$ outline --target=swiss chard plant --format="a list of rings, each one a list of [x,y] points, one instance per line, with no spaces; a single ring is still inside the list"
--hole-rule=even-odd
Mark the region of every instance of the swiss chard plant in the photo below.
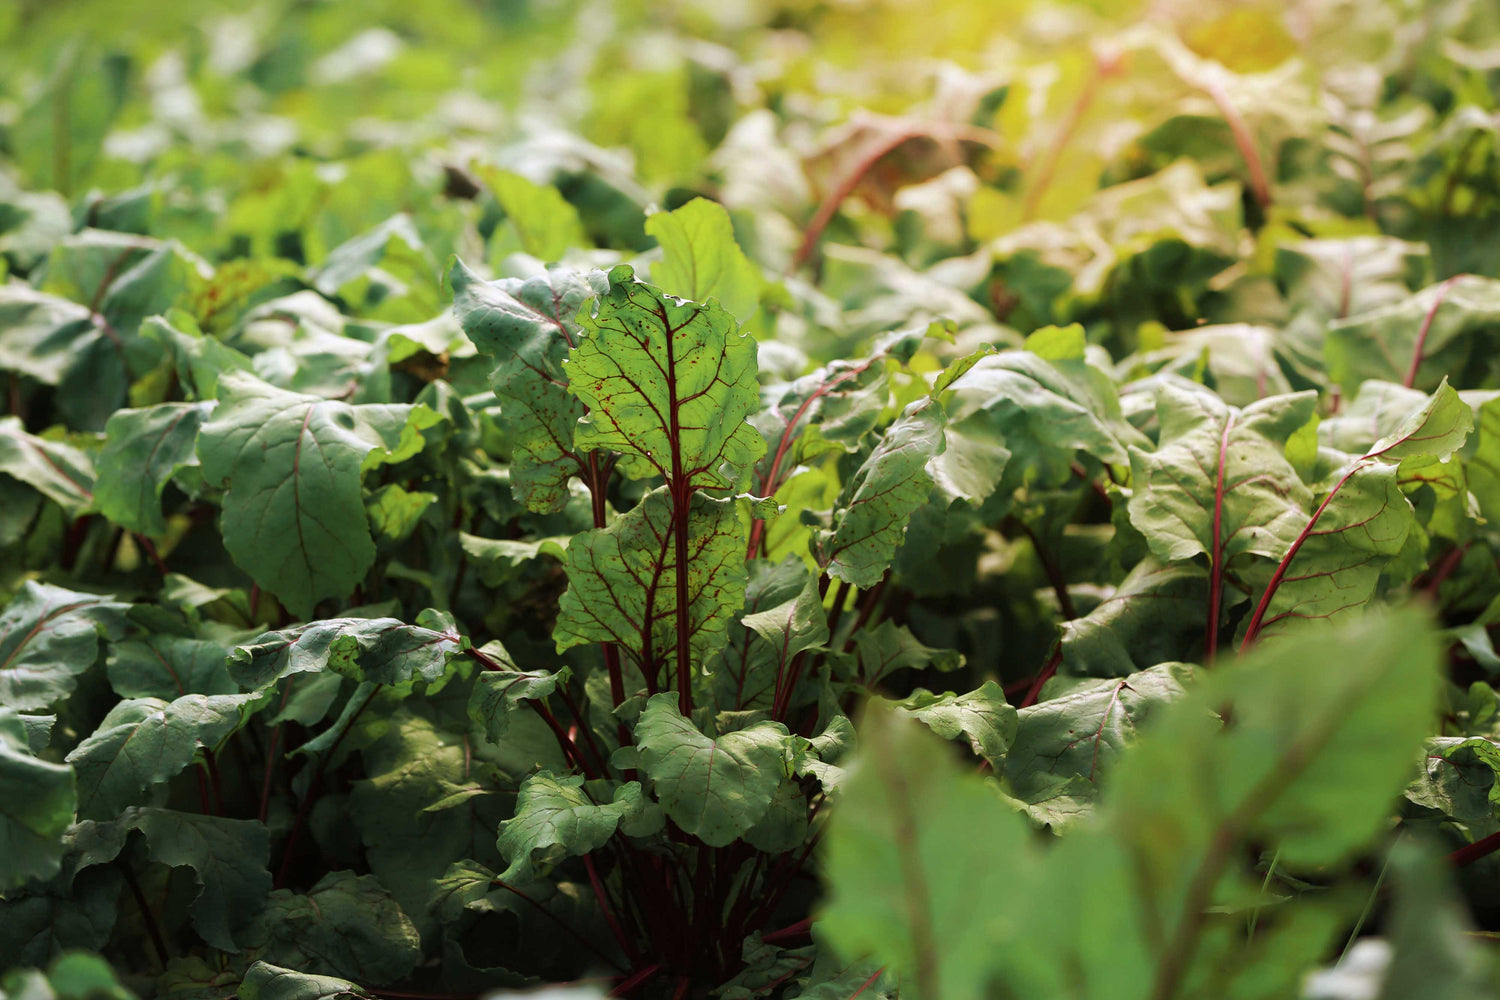
[[[23,1],[0,7],[0,964],[0,995],[39,1000],[462,1000],[536,990],[657,1000],[1149,1000],[1500,997],[1490,939],[1500,930],[1500,268],[1496,17],[1481,0],[1172,4],[964,4],[335,3]]]

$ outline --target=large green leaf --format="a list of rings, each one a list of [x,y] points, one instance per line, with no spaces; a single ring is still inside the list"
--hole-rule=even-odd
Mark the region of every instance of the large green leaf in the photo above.
[[[940,695],[919,688],[912,694],[890,705],[895,714],[915,718],[944,739],[955,740],[963,736],[975,755],[997,766],[1010,748],[1017,732],[1017,712],[1006,700],[1000,685],[991,680],[974,691],[961,695],[950,692]]]
[[[77,802],[72,769],[64,765],[38,759],[31,750],[24,721],[8,709],[0,709],[0,888],[13,889],[31,879],[47,879],[58,872],[63,854],[62,835],[73,820]]]
[[[106,665],[107,674],[114,692],[123,698],[155,697],[169,700],[185,694],[221,695],[238,693],[239,687],[231,677],[226,662],[228,648],[220,642],[161,633],[151,633],[113,644]]]
[[[361,472],[372,464],[404,458],[421,448],[417,427],[430,425],[437,418],[424,407],[347,404],[283,391],[242,374],[230,373],[220,379],[219,405],[201,431],[196,449],[208,481],[226,487],[221,524],[225,546],[238,565],[297,614],[306,617],[321,598],[345,596],[356,586],[376,556],[361,493]]]
[[[748,334],[737,332],[734,318],[718,305],[681,301],[635,279],[632,269],[622,264],[609,272],[608,289],[579,320],[587,334],[565,362],[569,392],[589,406],[589,413],[579,423],[573,440],[579,448],[613,450],[622,454],[620,468],[634,479],[658,474],[682,489],[735,486],[764,451],[764,440],[746,420],[758,407],[756,344]]]
[[[563,361],[583,336],[577,318],[580,308],[599,292],[587,278],[575,272],[557,267],[537,277],[484,282],[458,262],[448,276],[454,292],[454,311],[470,340],[496,363],[489,380],[503,403],[499,419],[511,437],[511,483],[515,498],[534,511],[548,512],[560,509],[567,500],[567,479],[581,470],[573,443],[574,428],[586,407],[568,391]]]
[[[120,526],[157,538],[167,530],[159,502],[166,484],[182,468],[199,464],[195,449],[198,432],[211,408],[205,404],[167,403],[148,408],[120,410],[111,416],[105,428],[106,444],[98,459],[99,483],[95,497],[100,512]]]
[[[1487,352],[1475,355],[1482,345],[1494,346],[1500,333],[1500,281],[1468,276],[1428,287],[1414,295],[1338,322],[1329,328],[1325,349],[1329,376],[1351,393],[1362,382],[1371,378],[1402,383],[1414,369],[1416,378],[1409,383],[1425,390],[1435,388],[1445,375],[1457,378],[1472,361],[1486,359]]]
[[[77,682],[76,678],[90,669],[96,660],[100,631],[117,628],[124,605],[106,596],[71,591],[53,585],[27,581],[0,617],[0,704],[18,711],[45,709],[72,692]]]
[[[336,871],[324,876],[304,895],[282,889],[272,892],[249,943],[261,950],[261,959],[315,975],[345,977],[353,981],[382,983],[395,982],[411,972],[421,958],[420,938],[407,916],[374,876],[358,876],[348,871]]]
[[[354,1000],[371,996],[355,983],[335,977],[314,975],[276,966],[263,961],[257,961],[247,969],[237,991],[238,1000]]]
[[[95,472],[93,463],[86,454],[69,444],[44,439],[27,433],[19,418],[3,416],[0,420],[0,472],[28,485],[59,505],[71,517],[78,517],[94,506]]]
[[[186,866],[193,870],[199,889],[191,904],[194,929],[210,945],[228,951],[238,951],[247,931],[260,914],[271,888],[271,877],[267,869],[270,851],[270,833],[260,822],[149,808],[128,813],[124,821],[143,832],[151,860],[173,867]]]
[[[1106,776],[1138,738],[1141,724],[1162,705],[1182,695],[1194,672],[1187,664],[1163,664],[1117,679],[1059,680],[1047,687],[1045,700],[1020,712],[1018,725],[1003,772],[1007,789],[1026,805],[1029,815],[1058,829],[1091,812]]]
[[[742,323],[752,319],[758,307],[762,277],[737,245],[729,214],[721,205],[703,198],[697,198],[672,211],[653,214],[646,220],[646,231],[661,244],[664,258],[650,269],[652,282],[670,294],[697,302],[706,302],[713,298]]]
[[[861,724],[862,749],[854,770],[844,785],[826,836],[825,875],[832,891],[818,925],[825,938],[848,958],[868,956],[901,976],[904,994],[947,1000],[979,1000],[992,973],[994,947],[1008,928],[1028,919],[1020,907],[993,905],[995,899],[1024,899],[1027,866],[1036,862],[1026,825],[978,775],[959,765],[948,747],[915,724],[883,711],[869,711]]]
[[[726,846],[755,826],[768,811],[782,779],[782,760],[789,747],[789,733],[780,723],[763,722],[712,739],[679,713],[675,694],[663,693],[651,698],[634,729],[641,769],[651,780],[654,794],[669,817],[679,828],[715,847]]]
[[[911,513],[926,501],[934,483],[926,464],[944,450],[944,409],[931,399],[914,402],[886,431],[878,445],[845,485],[833,514],[833,529],[819,534],[817,541],[818,559],[829,575],[864,589],[878,584],[904,538]]]
[[[97,729],[66,756],[77,772],[79,816],[92,819],[111,819],[127,806],[142,803],[154,789],[173,778],[193,761],[200,746],[215,750],[226,737],[243,725],[248,715],[266,702],[259,693],[209,696],[193,694],[168,702],[155,698],[122,700],[108,713]]]

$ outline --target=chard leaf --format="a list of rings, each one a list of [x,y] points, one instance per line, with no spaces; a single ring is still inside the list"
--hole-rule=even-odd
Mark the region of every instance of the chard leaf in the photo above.
[[[1208,576],[1204,568],[1188,561],[1164,565],[1151,556],[1138,562],[1122,582],[1086,615],[1062,623],[1061,658],[1067,673],[1084,676],[1122,677],[1166,662],[1195,659],[1202,652]]]
[[[358,681],[382,684],[401,684],[417,678],[431,682],[442,676],[449,661],[462,649],[463,639],[451,630],[441,631],[388,618],[335,618],[260,635],[254,641],[229,652],[228,671],[242,687],[259,690],[291,674],[329,670]]]
[[[424,407],[347,404],[279,390],[242,374],[229,373],[221,378],[219,404],[199,435],[197,451],[207,481],[225,487],[222,521],[224,543],[235,562],[297,615],[307,617],[318,599],[346,596],[362,578],[376,556],[360,487],[361,472],[377,463],[401,460],[420,449],[419,426],[429,426],[438,418]]]
[[[231,676],[226,663],[228,649],[219,642],[160,633],[154,633],[112,644],[106,666],[107,674],[114,692],[123,698],[151,697],[169,699],[188,694],[221,695],[238,693],[240,689]]]
[[[1341,476],[1307,520],[1273,574],[1245,631],[1245,645],[1257,638],[1263,629],[1293,618],[1329,618],[1355,610],[1372,598],[1384,567],[1402,553],[1416,517],[1400,486],[1401,469],[1422,468],[1448,461],[1464,441],[1473,425],[1472,410],[1445,381],[1423,406],[1411,412],[1395,431],[1379,440]]]
[[[32,750],[25,721],[9,709],[0,709],[0,889],[12,890],[33,879],[48,879],[58,872],[64,851],[62,836],[73,821],[77,800],[71,767],[38,759]]]
[[[525,701],[540,701],[550,695],[568,680],[570,672],[565,668],[556,672],[518,670],[498,642],[486,645],[480,652],[499,665],[501,669],[487,669],[477,677],[468,706],[469,718],[483,727],[487,738],[492,742],[499,742],[508,730],[512,715]]]
[[[1128,506],[1132,523],[1146,538],[1153,552],[1165,565],[1208,554],[1220,573],[1239,556],[1254,555],[1277,559],[1302,528],[1310,493],[1285,455],[1285,441],[1312,418],[1316,402],[1315,393],[1271,397],[1241,409],[1226,405],[1210,391],[1166,381],[1156,391],[1160,437],[1155,451],[1134,449],[1131,454],[1133,493]]]
[[[106,596],[71,591],[49,584],[26,581],[0,617],[0,705],[19,711],[43,710],[73,692],[77,677],[90,669],[96,660],[100,632],[118,627],[124,605]]]
[[[1020,711],[1018,725],[1003,771],[1007,789],[1028,807],[1029,815],[1058,829],[1090,812],[1099,795],[1101,779],[1113,769],[1127,749],[1136,742],[1140,724],[1163,705],[1183,695],[1194,671],[1186,664],[1165,663],[1118,679],[1083,680],[1071,682],[1053,681],[1044,701]]]
[[[764,722],[711,739],[678,712],[676,694],[662,693],[651,698],[636,725],[635,736],[642,770],[651,779],[653,792],[670,819],[684,831],[715,847],[724,847],[745,834],[763,818],[769,810],[783,776],[783,759],[789,748],[789,733],[780,723]]]
[[[527,779],[519,789],[514,817],[500,825],[497,846],[510,865],[499,877],[505,881],[542,876],[563,858],[585,855],[605,845],[625,820],[640,813],[645,807],[640,784],[632,781],[616,787],[612,802],[598,803],[583,786],[583,776],[557,776],[548,771],[541,771]]]
[[[926,501],[934,483],[926,464],[944,450],[944,409],[930,399],[912,403],[885,433],[880,442],[844,487],[833,515],[833,530],[820,533],[816,542],[818,558],[830,576],[867,590],[879,582],[902,542],[911,513]]]
[[[200,464],[194,448],[199,430],[211,410],[211,404],[166,403],[148,408],[115,411],[105,426],[106,444],[98,458],[99,480],[96,499],[99,511],[119,526],[153,537],[161,537],[167,529],[161,510],[161,495],[168,481],[182,468]]]
[[[78,517],[94,506],[95,472],[93,462],[81,451],[67,444],[43,439],[27,433],[17,417],[2,417],[0,421],[0,472],[28,485],[59,505],[71,517]]]
[[[575,426],[586,410],[582,403],[567,391],[568,377],[562,361],[583,336],[577,318],[580,308],[598,292],[582,274],[556,267],[537,277],[484,282],[458,262],[450,273],[456,317],[480,351],[496,361],[489,381],[503,404],[499,420],[511,437],[511,487],[516,499],[532,511],[551,512],[561,509],[568,499],[567,480],[581,468],[573,442]]]
[[[993,681],[987,681],[979,688],[962,696],[951,692],[939,695],[920,688],[904,699],[890,704],[895,714],[916,719],[944,739],[955,740],[963,735],[975,754],[993,765],[999,763],[1010,748],[1017,732],[1017,712],[1006,700],[1000,685]]]
[[[1500,327],[1500,281],[1464,275],[1427,288],[1398,302],[1390,303],[1333,324],[1328,331],[1325,347],[1329,377],[1351,393],[1364,381],[1374,379],[1409,384],[1425,390],[1433,388],[1447,376],[1456,377],[1475,359],[1474,349],[1487,340],[1493,345],[1494,331]]]
[[[755,340],[736,329],[735,319],[719,305],[684,302],[635,279],[630,267],[621,264],[608,273],[608,291],[600,295],[592,311],[578,317],[587,337],[571,351],[565,365],[569,392],[590,408],[579,422],[573,439],[580,450],[604,449],[621,453],[620,469],[632,479],[660,475],[681,490],[736,486],[764,451],[765,443],[746,419],[759,408]]]
[[[705,303],[713,298],[742,323],[749,322],[758,308],[762,278],[738,246],[729,214],[720,204],[703,198],[697,198],[670,212],[659,212],[647,217],[645,231],[659,242],[663,251],[663,260],[651,268],[651,281],[664,291],[688,300]]]
[[[554,636],[559,652],[587,642],[617,642],[644,672],[660,671],[662,664],[670,664],[669,675],[676,670],[677,606],[677,567],[671,499],[666,486],[646,494],[641,503],[608,526],[577,535],[567,548],[565,565],[570,586],[561,599]],[[687,569],[692,653],[695,663],[703,663],[726,642],[725,631],[743,602],[746,577],[744,555],[752,504],[747,498],[714,499],[695,491],[690,502],[688,548],[692,558]]]
[[[226,951],[237,952],[247,930],[259,916],[273,885],[268,870],[271,837],[267,828],[259,822],[149,808],[128,813],[124,821],[143,832],[151,860],[173,867],[184,866],[193,869],[199,890],[191,904],[194,928],[207,943]]]
[[[825,870],[831,893],[818,927],[843,957],[867,956],[899,975],[917,997],[972,1000],[982,997],[993,966],[992,948],[1002,929],[1023,919],[1013,907],[977,906],[978,901],[1018,897],[1029,880],[1021,867],[1037,860],[1027,827],[978,775],[960,767],[948,747],[916,725],[887,711],[871,710],[861,724],[861,754],[845,783],[826,836]],[[1003,867],[990,862],[998,853],[1010,860]]]
[[[353,982],[335,977],[313,975],[276,966],[263,961],[257,961],[247,969],[236,993],[238,1000],[353,1000],[357,998],[370,998],[369,994]]]
[[[387,983],[397,981],[413,970],[421,957],[420,939],[413,924],[374,876],[358,876],[348,871],[336,871],[324,876],[304,896],[281,888],[269,894],[267,906],[252,934],[251,945],[261,949],[262,961],[274,962],[314,975],[343,977],[355,981]]]
[[[122,700],[108,713],[97,729],[66,756],[77,776],[80,817],[92,819],[111,819],[127,806],[139,804],[149,791],[173,778],[193,761],[200,746],[214,750],[266,701],[259,693],[228,695],[188,695],[169,702],[154,698]]]

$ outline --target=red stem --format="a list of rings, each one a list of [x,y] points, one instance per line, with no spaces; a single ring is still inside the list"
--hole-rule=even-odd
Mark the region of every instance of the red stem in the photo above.
[[[962,140],[996,148],[1000,145],[1000,137],[988,130],[952,123],[914,123],[898,129],[876,144],[852,166],[823,200],[809,224],[788,268],[788,273],[794,273],[807,263],[817,246],[823,232],[837,213],[842,204],[854,191],[865,176],[886,156],[910,140],[924,137],[947,141]]]
[[[1464,867],[1500,850],[1500,832],[1496,832],[1447,855],[1447,861],[1455,867]]]
[[[626,997],[647,984],[666,969],[664,965],[657,963],[640,970],[618,984],[612,991],[610,995],[614,997]]]
[[[283,724],[279,722],[272,728],[267,751],[267,756],[257,817],[262,824],[266,823],[267,819],[274,767],[277,759],[278,744]],[[287,677],[278,713],[285,711],[295,679],[295,675]]]
[[[1363,467],[1363,457],[1335,484],[1294,541],[1274,572],[1251,618],[1240,647],[1240,654],[1244,653],[1256,639],[1262,626],[1264,616],[1292,561],[1302,546],[1310,536],[1315,525],[1334,497],[1353,474]]]
[[[1062,660],[1062,648],[1059,640],[1047,662],[1036,677],[1018,709],[1028,708],[1036,704],[1044,684],[1056,674]]]
[[[627,956],[633,965],[638,964],[640,958],[625,933],[613,908],[610,904],[591,854],[584,854],[583,860],[597,901],[622,952]]]
[[[1429,332],[1439,309],[1444,302],[1452,285],[1464,275],[1454,275],[1446,280],[1440,285],[1432,303],[1421,324],[1409,368],[1403,381],[1403,385],[1409,388],[1413,387],[1422,361]]]
[[[1229,441],[1234,419],[1231,414],[1226,420],[1220,443],[1213,515],[1208,619],[1205,640],[1205,661],[1211,664],[1216,656],[1219,635],[1224,577],[1222,527],[1222,518],[1225,488],[1225,469]]]
[[[1207,82],[1201,86],[1218,109],[1231,131],[1236,146],[1246,166],[1249,177],[1249,187],[1258,205],[1263,209],[1270,206],[1272,199],[1268,176],[1250,130],[1225,91],[1217,82]]]

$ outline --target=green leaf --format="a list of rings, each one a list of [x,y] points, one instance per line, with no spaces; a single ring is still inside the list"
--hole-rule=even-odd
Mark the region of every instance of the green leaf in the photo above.
[[[38,759],[32,751],[25,722],[8,708],[0,708],[0,888],[11,890],[32,879],[48,879],[58,872],[63,854],[62,835],[73,821],[77,800],[71,767]]]
[[[0,617],[0,704],[18,711],[45,709],[73,692],[77,677],[91,669],[96,659],[100,632],[118,627],[124,605],[106,596],[71,591],[48,584],[26,581]]]
[[[135,994],[123,985],[108,961],[101,956],[80,950],[69,950],[55,955],[45,972],[37,969],[14,968],[7,971],[0,981],[0,993],[18,1000],[127,1000],[135,1000]]]
[[[221,525],[225,545],[237,564],[295,613],[305,618],[319,599],[346,596],[362,579],[375,557],[360,486],[361,472],[373,462],[394,461],[421,445],[412,421],[426,422],[424,407],[354,405],[281,391],[244,375],[229,373],[220,380],[220,403],[200,433],[197,450],[206,480],[226,487]]]
[[[77,775],[80,817],[109,820],[127,806],[140,803],[150,791],[174,777],[192,762],[200,745],[214,750],[265,701],[260,693],[209,696],[193,694],[168,702],[155,698],[122,700],[108,713],[97,729],[66,756]]]
[[[336,618],[263,634],[250,643],[235,648],[228,656],[228,669],[233,678],[245,688],[259,690],[284,677],[299,673],[330,670],[354,680],[379,684],[401,684],[416,678],[431,682],[442,676],[450,660],[460,651],[463,641],[456,633],[407,624],[392,618]]]
[[[889,704],[895,715],[915,718],[944,739],[955,740],[962,736],[975,754],[993,765],[999,763],[1010,748],[1017,732],[1017,710],[1007,703],[1002,688],[995,681],[986,681],[980,688],[962,695],[950,692],[939,695],[920,688],[905,698]]]
[[[636,279],[630,267],[621,264],[608,272],[609,287],[590,312],[579,316],[587,338],[572,350],[565,364],[569,392],[589,406],[589,414],[579,421],[574,438],[577,448],[611,450],[621,453],[620,469],[633,479],[658,474],[681,490],[736,486],[764,451],[764,440],[745,419],[758,410],[756,344],[748,334],[737,332],[734,318],[718,305],[680,301]]]
[[[577,535],[567,549],[565,565],[570,586],[561,599],[553,636],[559,652],[589,642],[617,642],[643,672],[658,671],[667,663],[669,675],[675,671],[677,624],[677,564],[670,493],[665,486],[647,494],[639,504],[607,527]],[[752,505],[745,497],[716,500],[696,491],[692,496],[689,517],[688,548],[692,558],[687,569],[691,636],[690,647],[695,663],[703,663],[724,644],[727,627],[742,604],[746,578],[744,554]]]
[[[1418,361],[1414,386],[1425,390],[1434,387],[1448,375],[1456,380],[1472,363],[1483,363],[1486,355],[1480,345],[1494,342],[1492,332],[1500,321],[1500,281],[1464,275],[1427,288],[1407,298],[1335,323],[1329,327],[1325,348],[1329,377],[1351,394],[1359,384],[1372,378],[1404,384],[1414,360]],[[1417,360],[1418,343],[1422,353]]]
[[[715,847],[724,847],[746,833],[766,815],[782,781],[784,756],[789,746],[787,728],[779,723],[765,722],[711,739],[678,712],[676,694],[662,693],[651,698],[636,725],[635,736],[642,771],[651,779],[653,792],[670,819],[684,831]]]
[[[112,644],[106,667],[111,686],[121,698],[155,697],[169,700],[185,694],[222,695],[238,693],[239,687],[230,676],[226,663],[228,649],[220,642],[156,633]]]
[[[1310,392],[1261,400],[1242,410],[1228,406],[1210,391],[1171,381],[1159,385],[1156,400],[1160,433],[1155,451],[1131,450],[1133,494],[1129,506],[1131,520],[1163,564],[1182,562],[1202,553],[1220,559],[1219,573],[1246,555],[1280,558],[1305,523],[1310,493],[1284,455],[1286,440],[1313,417],[1317,396]]]
[[[334,977],[313,975],[276,966],[263,961],[257,961],[246,970],[237,992],[238,1000],[347,1000],[371,997],[364,990],[352,982]]]
[[[324,876],[304,895],[282,889],[272,892],[250,943],[262,950],[262,960],[297,969],[305,974],[345,977],[353,981],[388,983],[400,980],[414,969],[421,957],[420,937],[407,917],[374,876],[358,876],[348,871],[336,871]]]
[[[91,428],[101,427],[110,413],[125,400],[129,382],[125,345],[104,320],[86,307],[12,281],[0,286],[0,326],[7,334],[0,346],[0,369],[27,375],[46,385],[59,386],[64,410],[75,424]]]
[[[1412,507],[1400,487],[1400,471],[1446,462],[1463,443],[1473,424],[1472,410],[1445,381],[1423,406],[1412,411],[1395,431],[1379,440],[1345,472],[1307,521],[1298,539],[1288,550],[1248,626],[1247,637],[1254,638],[1261,630],[1291,618],[1329,618],[1358,609],[1372,597],[1385,565],[1401,554],[1416,523]]]
[[[804,569],[806,581],[796,596],[766,610],[745,615],[741,620],[741,624],[755,633],[769,648],[778,669],[786,666],[792,658],[807,650],[823,646],[829,639],[826,613],[816,583]]]
[[[479,176],[494,194],[509,221],[513,225],[522,251],[544,261],[557,261],[571,250],[587,247],[588,243],[582,222],[576,210],[554,186],[537,184],[514,172],[496,169],[481,164],[476,166]]]
[[[198,433],[211,408],[207,404],[167,403],[148,408],[119,410],[112,415],[105,427],[106,443],[98,458],[97,508],[108,518],[125,529],[160,538],[168,528],[161,512],[161,495],[167,483],[180,469],[200,464],[194,449]]]
[[[503,669],[487,669],[477,677],[468,707],[469,717],[483,728],[490,742],[500,742],[508,729],[513,714],[527,701],[541,701],[567,682],[570,673],[567,668],[555,672],[543,671],[519,671],[499,643],[489,643],[479,651]]]
[[[1124,579],[1087,615],[1062,623],[1061,650],[1065,672],[1076,675],[1121,677],[1168,662],[1197,659],[1202,653],[1209,577],[1204,567],[1188,561],[1162,565],[1152,556],[1139,561]]]
[[[20,420],[15,417],[2,417],[0,421],[0,472],[28,485],[59,505],[73,519],[94,507],[95,472],[93,462],[82,452],[68,444],[43,439],[26,433]]]
[[[1020,711],[1018,725],[1003,772],[1007,790],[1028,806],[1029,815],[1058,829],[1091,812],[1103,780],[1136,741],[1141,724],[1166,703],[1182,696],[1194,673],[1190,665],[1166,663],[1117,679],[1054,681],[1046,690],[1046,699]]]
[[[823,935],[846,959],[868,957],[899,975],[915,997],[949,1000],[979,1000],[991,975],[994,946],[1004,927],[1027,919],[1021,909],[992,905],[996,899],[1016,899],[1028,880],[1017,872],[1036,860],[1028,829],[983,779],[957,763],[948,747],[916,725],[884,711],[871,710],[861,723],[862,749],[827,828],[824,870],[831,894],[818,925]]]
[[[583,336],[577,316],[583,307],[599,290],[579,273],[556,267],[537,277],[484,282],[457,261],[448,276],[454,292],[454,312],[470,340],[496,363],[489,380],[502,404],[499,420],[511,439],[511,485],[516,499],[535,512],[555,512],[566,503],[568,478],[581,470],[574,447],[574,429],[586,407],[569,391],[563,361]]]
[[[582,776],[559,777],[548,771],[541,771],[527,779],[519,788],[514,817],[500,825],[497,847],[510,865],[499,877],[505,881],[542,876],[563,858],[586,855],[604,846],[614,835],[622,821],[641,812],[645,806],[640,784],[632,781],[617,787],[611,802],[596,802],[584,786]]]
[[[707,302],[713,298],[742,323],[749,322],[757,311],[763,278],[737,245],[729,214],[720,204],[703,198],[697,198],[670,212],[657,212],[647,218],[645,228],[662,246],[663,260],[651,268],[651,280],[663,291],[696,302]]]
[[[884,434],[883,438],[843,488],[834,512],[832,530],[820,533],[815,544],[819,561],[829,575],[864,589],[877,585],[904,538],[911,512],[926,502],[934,483],[925,466],[944,449],[944,409],[931,399],[912,403]]]
[[[173,867],[186,866],[194,871],[199,890],[191,905],[194,929],[210,945],[229,952],[239,951],[248,930],[260,914],[272,885],[269,872],[270,834],[265,825],[254,820],[242,820],[149,808],[127,814],[126,822],[143,832],[151,860]]]

